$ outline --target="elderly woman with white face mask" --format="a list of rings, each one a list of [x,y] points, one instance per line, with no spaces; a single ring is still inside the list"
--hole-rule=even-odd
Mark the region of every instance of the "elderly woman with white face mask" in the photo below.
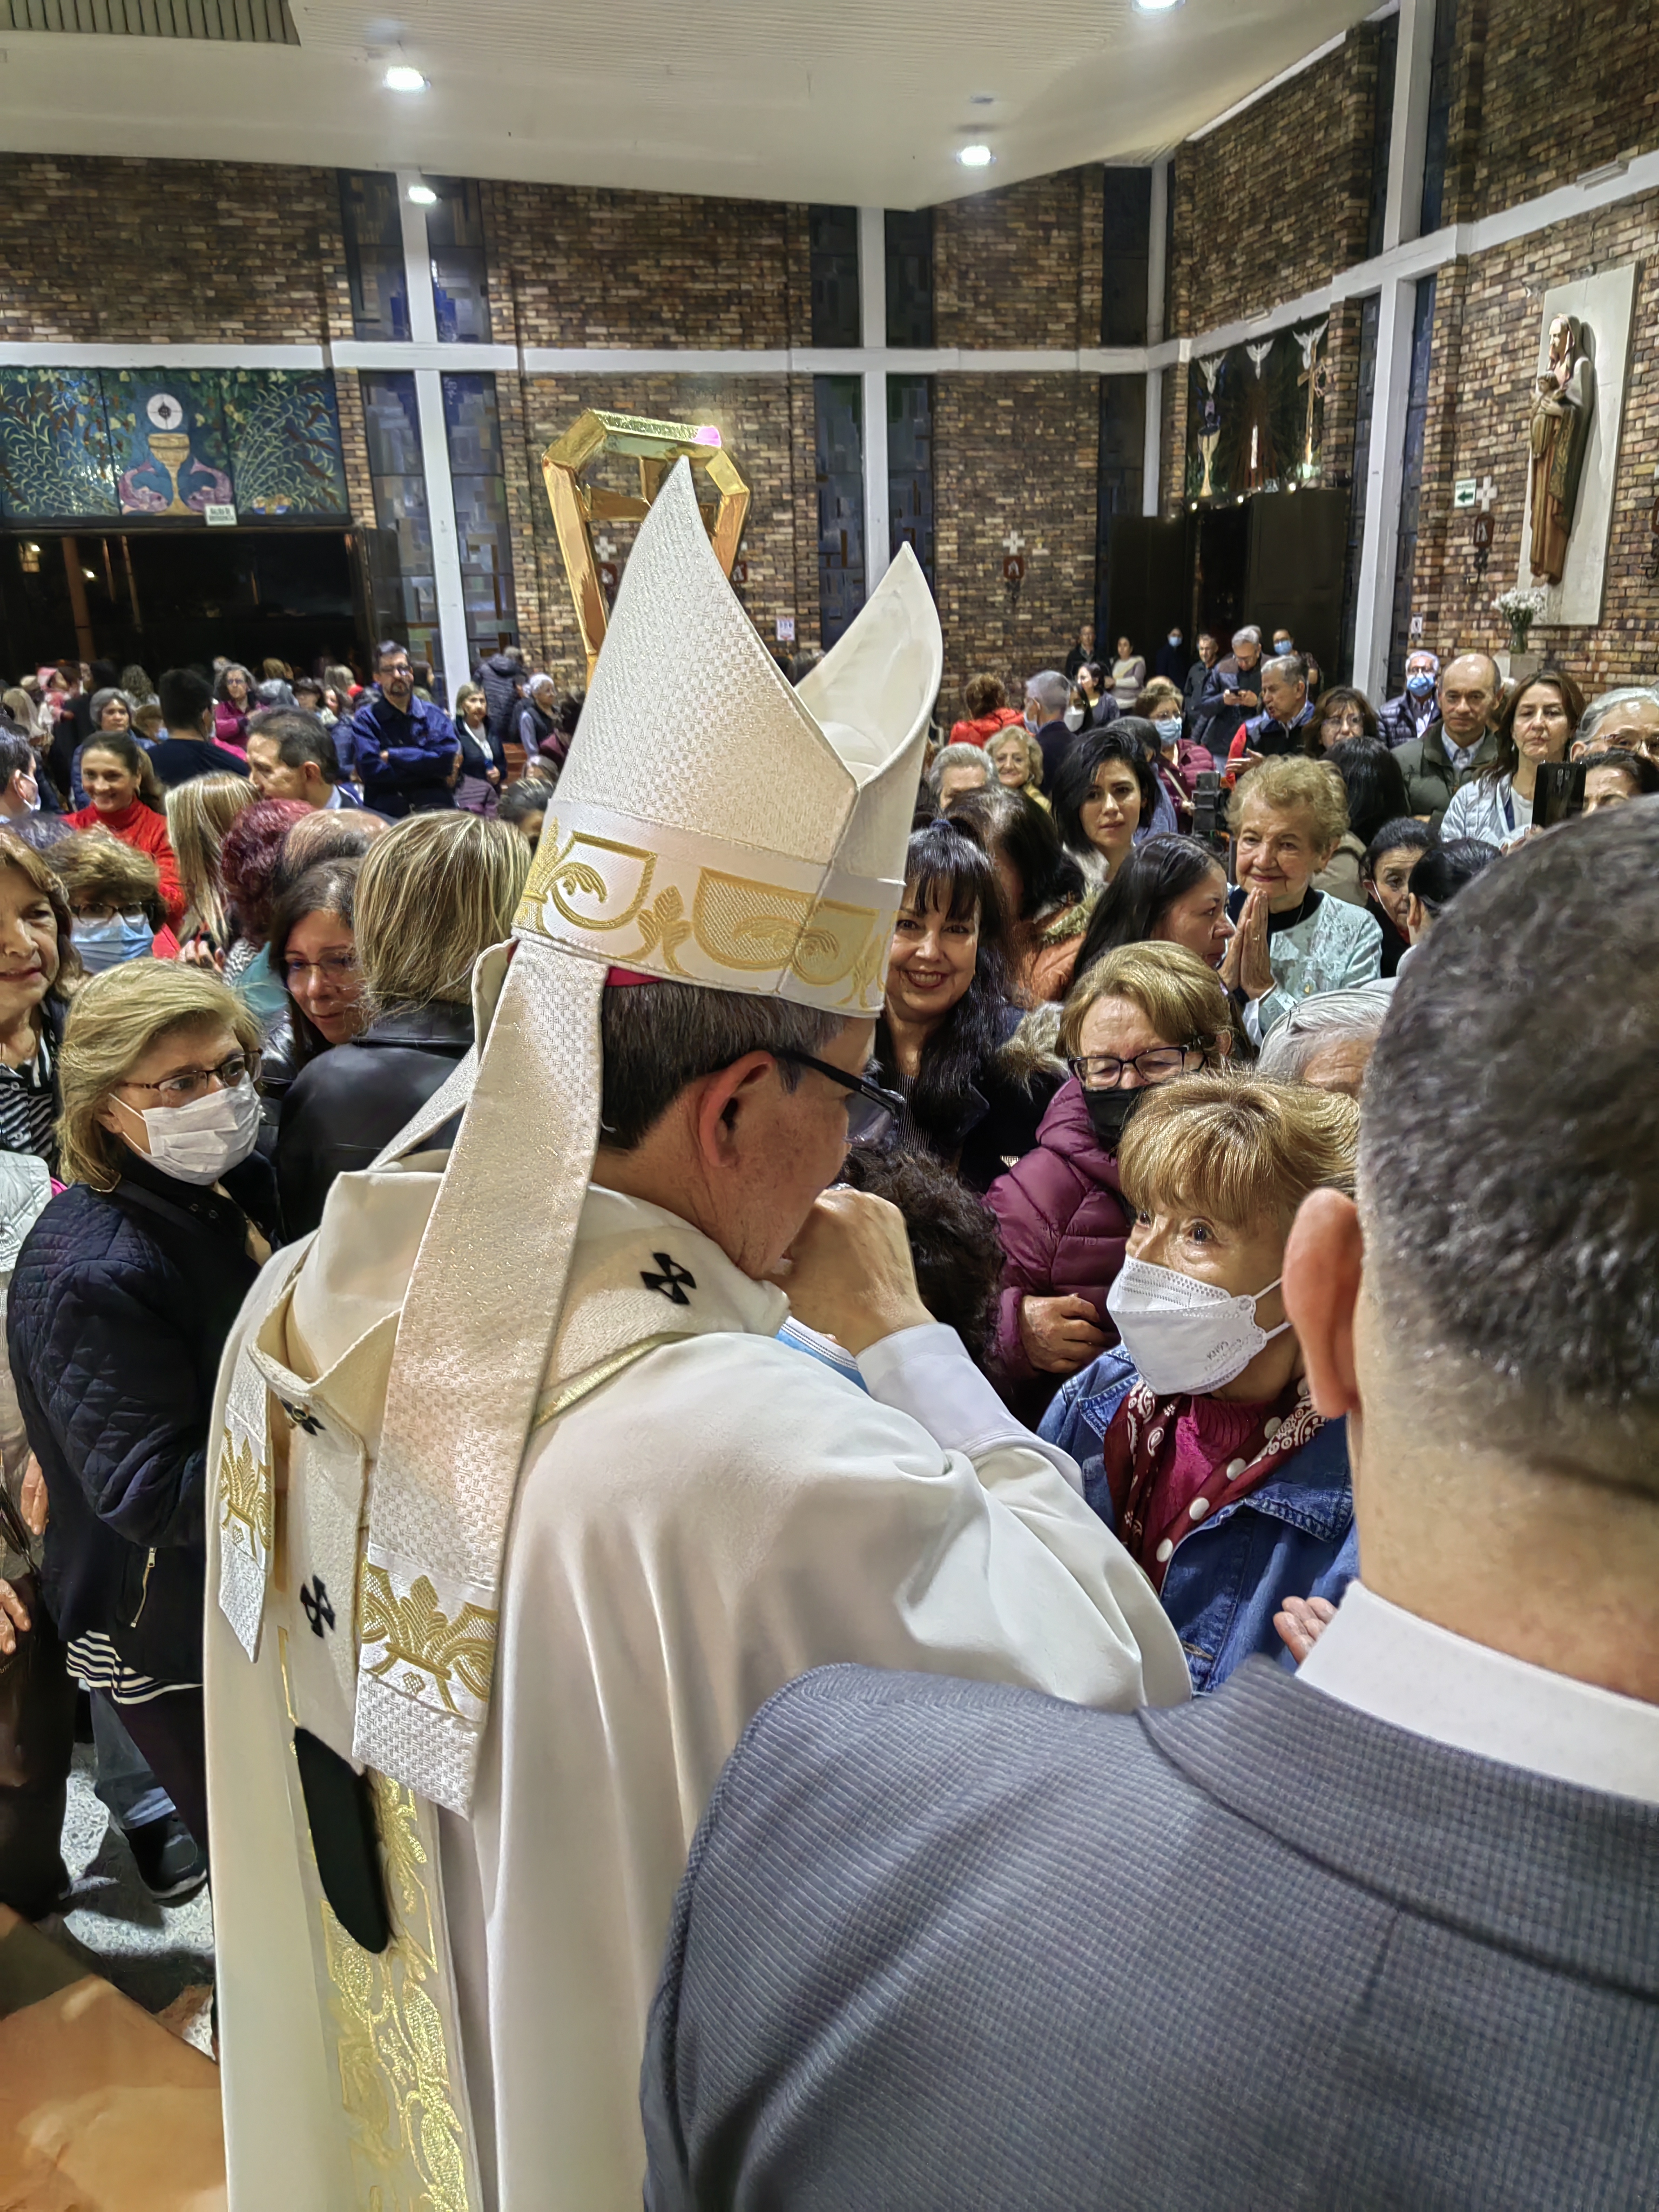
[[[1359,1117],[1353,1100],[1336,1093],[1224,1074],[1194,1073],[1152,1090],[1125,1132],[1118,1156],[1119,1183],[1134,1213],[1126,1258],[1106,1302],[1121,1342],[1063,1385],[1040,1430],[1079,1462],[1088,1499],[1147,1572],[1183,1643],[1195,1689],[1213,1688],[1252,1651],[1275,1656],[1281,1647],[1273,1617],[1287,1597],[1336,1599],[1357,1569],[1346,1431],[1313,1409],[1298,1341],[1285,1315],[1279,1286],[1285,1247],[1297,1209],[1311,1189],[1351,1182]]]
[[[221,1351],[237,1312],[278,1231],[273,1174],[253,1150],[259,1127],[257,1021],[217,977],[179,963],[140,958],[95,976],[75,996],[59,1058],[58,1173],[69,1185],[42,1212],[19,1253],[8,1303],[9,1352],[25,1423],[43,1471],[48,1504],[42,1596],[67,1645],[70,1674],[110,1699],[203,1856],[207,1846],[201,1681],[210,1418]]]

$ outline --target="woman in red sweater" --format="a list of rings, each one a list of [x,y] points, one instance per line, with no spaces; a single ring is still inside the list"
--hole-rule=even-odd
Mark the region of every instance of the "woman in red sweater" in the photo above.
[[[172,958],[179,948],[173,927],[182,917],[185,902],[175,858],[167,835],[160,787],[149,759],[131,737],[124,732],[100,732],[87,744],[82,757],[81,775],[92,804],[64,817],[73,830],[102,829],[153,859],[159,871],[161,896],[170,927],[156,935],[153,950],[157,957]]]

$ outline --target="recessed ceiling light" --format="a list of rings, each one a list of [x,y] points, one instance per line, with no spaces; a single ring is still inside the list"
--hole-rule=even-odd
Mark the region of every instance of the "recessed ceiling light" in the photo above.
[[[439,196],[432,187],[423,183],[415,183],[408,188],[407,198],[412,203],[423,207],[436,204]]]
[[[428,80],[419,70],[409,65],[395,64],[386,70],[383,80],[385,88],[404,93],[419,93],[428,88]]]
[[[1164,12],[1181,3],[1181,0],[1133,0],[1134,8],[1139,12]]]
[[[984,143],[972,143],[957,149],[957,159],[961,165],[972,168],[981,168],[990,165],[994,158],[991,148]]]

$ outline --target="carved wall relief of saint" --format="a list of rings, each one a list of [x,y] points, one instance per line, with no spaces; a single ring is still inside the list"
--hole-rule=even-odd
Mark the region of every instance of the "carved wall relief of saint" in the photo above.
[[[1530,454],[1530,568],[1534,580],[1559,583],[1563,576],[1588,438],[1595,389],[1594,366],[1584,347],[1585,331],[1577,316],[1557,315],[1550,325],[1548,364],[1535,381],[1528,431]]]

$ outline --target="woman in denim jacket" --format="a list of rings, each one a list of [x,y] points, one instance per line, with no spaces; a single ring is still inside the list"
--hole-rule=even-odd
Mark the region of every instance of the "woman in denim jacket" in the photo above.
[[[1118,1170],[1135,1216],[1125,1263],[1107,1302],[1122,1342],[1063,1386],[1040,1428],[1080,1464],[1087,1498],[1148,1573],[1183,1642],[1195,1690],[1214,1687],[1251,1652],[1280,1653],[1273,1618],[1287,1597],[1337,1598],[1358,1569],[1345,1427],[1325,1421],[1310,1403],[1297,1339],[1284,1315],[1279,1285],[1285,1245],[1298,1205],[1313,1188],[1350,1182],[1358,1120],[1354,1102],[1335,1094],[1226,1074],[1194,1074],[1146,1091],[1122,1139]]]

